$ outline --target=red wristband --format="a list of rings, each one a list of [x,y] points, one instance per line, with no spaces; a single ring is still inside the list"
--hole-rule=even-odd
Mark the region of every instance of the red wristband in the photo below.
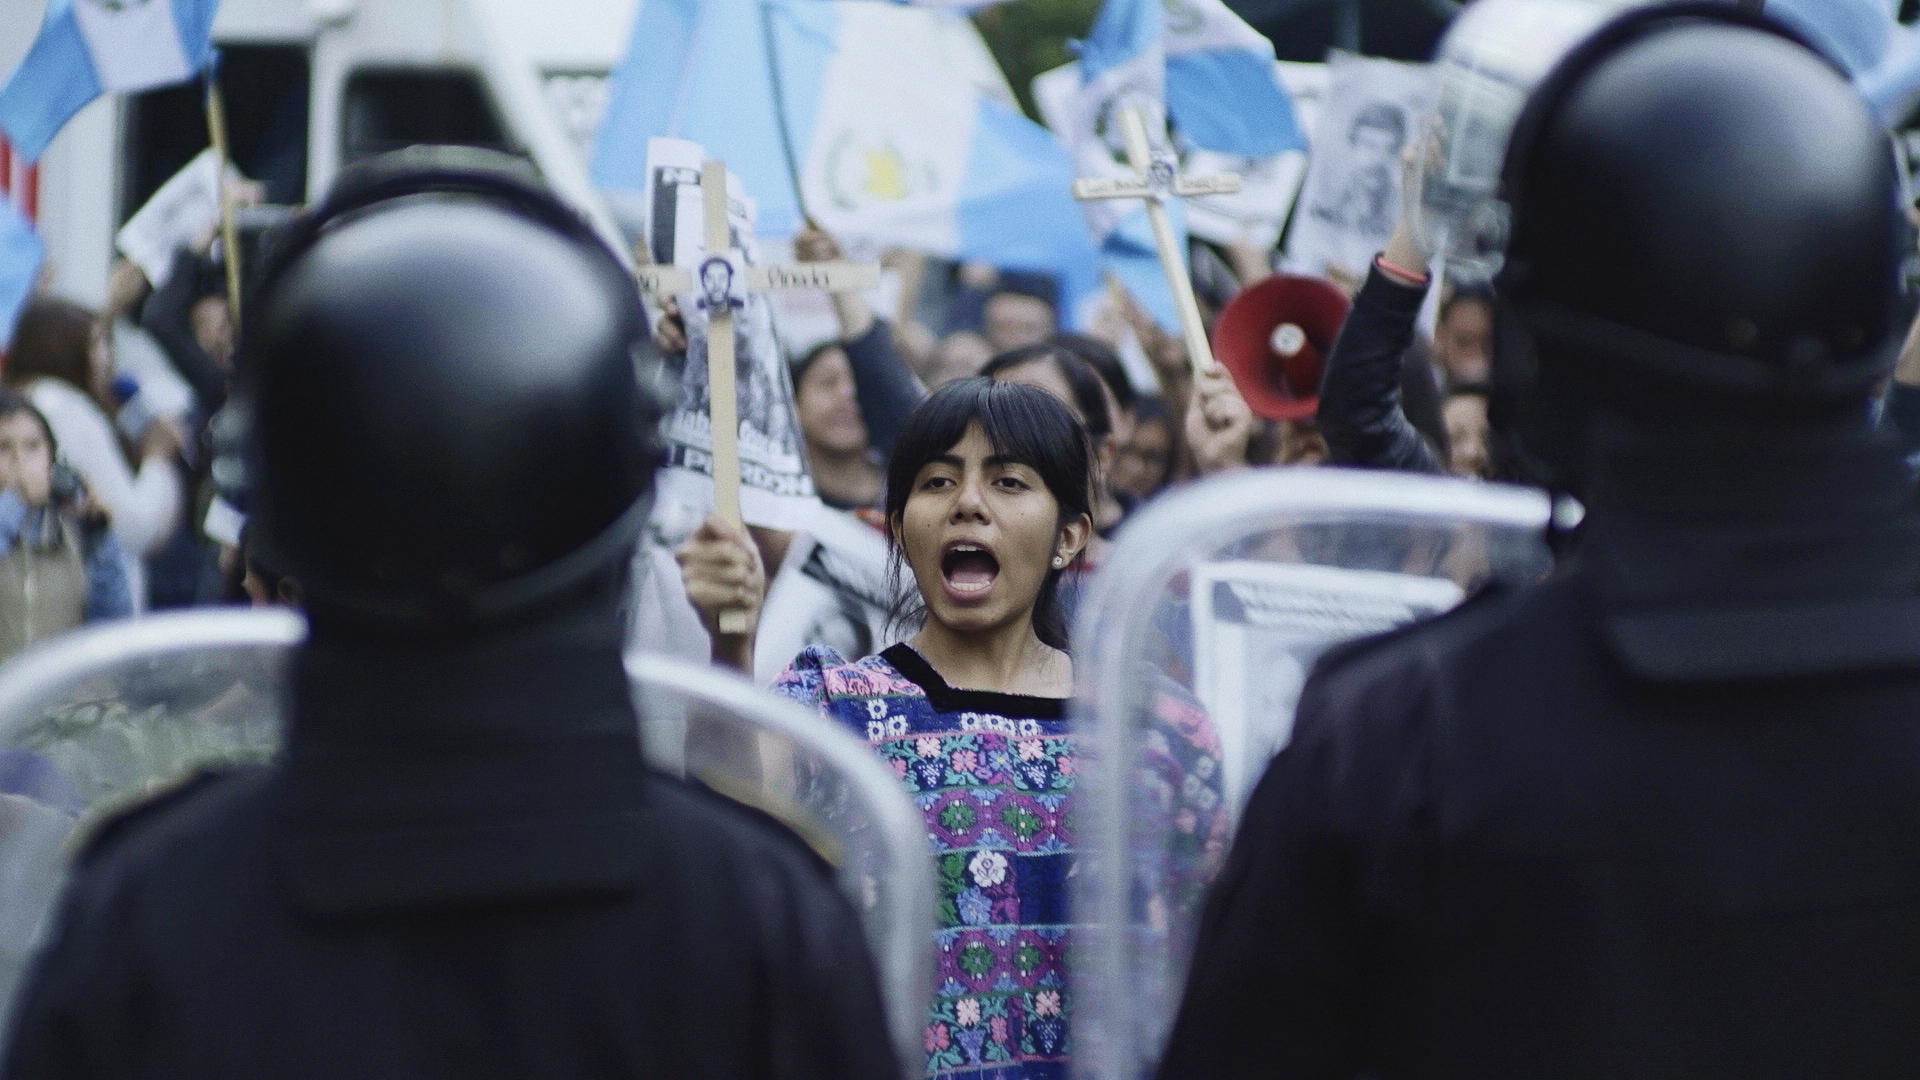
[[[1389,261],[1382,255],[1376,257],[1375,264],[1381,269],[1422,286],[1429,284],[1431,278],[1427,273],[1411,270]]]

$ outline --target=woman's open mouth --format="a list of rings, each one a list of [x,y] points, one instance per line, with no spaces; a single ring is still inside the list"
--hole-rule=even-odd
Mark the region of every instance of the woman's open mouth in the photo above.
[[[944,582],[950,594],[960,599],[977,597],[990,590],[998,575],[1000,568],[998,560],[988,548],[977,544],[958,542],[949,545],[943,553],[941,567]]]

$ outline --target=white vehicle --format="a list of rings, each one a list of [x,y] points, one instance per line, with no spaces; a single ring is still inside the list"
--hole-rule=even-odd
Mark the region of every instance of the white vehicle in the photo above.
[[[268,202],[294,205],[321,193],[344,164],[381,151],[420,142],[471,143],[525,154],[559,190],[598,216],[587,179],[586,162],[605,99],[607,73],[624,55],[639,0],[223,0],[213,35],[223,57],[222,78],[236,165],[268,187]],[[86,108],[63,130],[33,171],[0,159],[0,186],[37,217],[59,292],[90,303],[102,300],[116,230],[166,178],[206,147],[202,89],[199,83],[122,98],[106,96]],[[46,0],[0,2],[0,79],[12,73],[39,30]]]

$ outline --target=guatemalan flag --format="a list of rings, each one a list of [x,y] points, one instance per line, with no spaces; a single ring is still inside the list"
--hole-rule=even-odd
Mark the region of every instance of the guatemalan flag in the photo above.
[[[1121,176],[1132,172],[1123,162],[1118,117],[1128,106],[1145,112],[1151,139],[1164,141],[1168,119],[1188,146],[1242,158],[1263,158],[1306,148],[1289,95],[1277,77],[1273,45],[1218,0],[1106,0],[1087,39],[1079,44],[1080,89],[1055,123],[1074,150],[1083,174]],[[1177,312],[1155,250],[1145,209],[1123,201],[1086,204],[1090,226],[1102,244],[1103,264],[1164,327],[1177,326]],[[1171,209],[1184,250],[1185,231],[1179,205]]]
[[[602,189],[637,193],[645,189],[645,149],[649,136],[673,136],[695,141],[737,173],[759,205],[759,228],[772,235],[792,233],[804,222],[793,179],[797,172],[807,212],[819,225],[843,237],[1056,275],[1069,301],[1098,288],[1098,257],[1072,198],[1073,162],[1056,136],[1020,114],[972,25],[955,13],[890,3],[771,0],[757,3],[704,0],[644,0],[635,26],[631,55],[614,73],[592,173]]]
[[[76,112],[101,94],[136,91],[188,80],[205,66],[211,52],[211,30],[219,0],[48,0],[41,31],[23,62],[0,92],[0,127],[27,161],[37,160],[56,134]]]
[[[1243,157],[1265,157],[1308,148],[1289,95],[1276,74],[1274,45],[1227,7],[1223,0],[1160,0],[1164,16],[1165,90],[1168,110],[1183,139],[1202,149]]]
[[[1079,44],[1082,87],[1070,106],[1065,132],[1082,175],[1130,178],[1135,172],[1127,163],[1121,117],[1129,108],[1141,111],[1156,151],[1166,148],[1166,59],[1161,0],[1106,0],[1086,40]],[[1090,228],[1101,247],[1102,265],[1162,327],[1178,327],[1179,314],[1158,255],[1146,208],[1131,199],[1082,203]],[[1183,259],[1186,246],[1186,230],[1179,200],[1173,199],[1168,206]]]

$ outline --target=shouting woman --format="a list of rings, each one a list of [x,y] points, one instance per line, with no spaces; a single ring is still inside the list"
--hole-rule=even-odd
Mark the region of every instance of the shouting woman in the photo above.
[[[1066,952],[1069,945],[1068,882],[1073,853],[1066,821],[1077,769],[1066,713],[1074,678],[1057,588],[1092,536],[1089,441],[1082,425],[1056,397],[1034,387],[976,377],[948,384],[926,398],[906,421],[887,468],[885,510],[908,639],[854,663],[816,645],[798,657],[774,687],[864,737],[893,770],[924,812],[940,879],[939,969],[924,1042],[929,1076],[1064,1077],[1069,1046]],[[713,631],[722,607],[754,609],[759,586],[752,547],[710,521],[680,553],[688,592]],[[715,656],[724,662],[750,653],[750,643],[716,638]]]

